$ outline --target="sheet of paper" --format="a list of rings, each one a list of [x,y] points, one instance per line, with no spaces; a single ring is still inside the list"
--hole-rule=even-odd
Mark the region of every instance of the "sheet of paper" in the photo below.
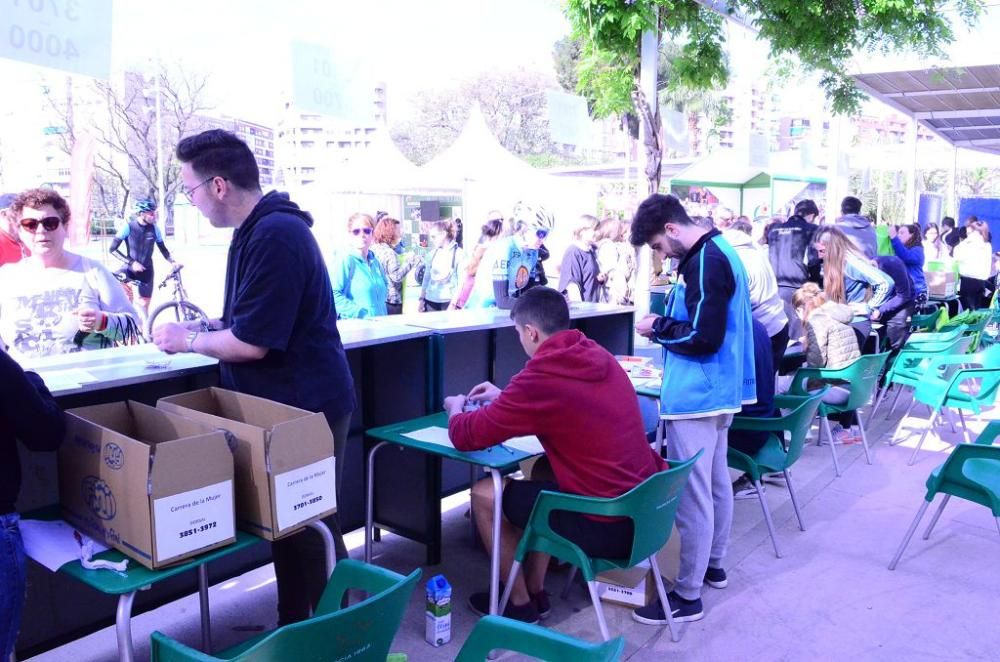
[[[436,426],[428,427],[401,435],[422,442],[435,444],[452,448],[454,447],[448,435],[448,429]]]
[[[335,458],[329,457],[299,468],[275,475],[274,491],[277,514],[277,532],[281,532],[328,510],[336,507],[335,482]]]
[[[154,522],[157,561],[164,561],[235,537],[233,481],[227,480],[209,486],[153,500]]]
[[[517,450],[534,455],[543,454],[544,450],[539,439],[532,435],[513,438],[504,442],[504,446],[512,449]]]
[[[64,370],[45,370],[39,373],[49,390],[54,391],[78,388],[85,384],[97,381],[97,378],[93,374],[81,369],[66,369]]]
[[[74,537],[74,528],[62,520],[46,521],[25,519],[20,521],[20,528],[27,555],[53,572],[57,571],[65,563],[79,559],[80,546]],[[109,548],[94,540],[94,549],[95,555]]]

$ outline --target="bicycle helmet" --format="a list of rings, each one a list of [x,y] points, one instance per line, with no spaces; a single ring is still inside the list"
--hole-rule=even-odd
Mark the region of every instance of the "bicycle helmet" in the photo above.
[[[553,229],[555,220],[553,214],[541,206],[533,206],[523,201],[520,201],[514,205],[512,213],[515,231],[519,230],[527,226],[534,229],[539,229],[551,231]]]
[[[135,206],[135,213],[152,212],[156,211],[157,207],[156,201],[151,199],[141,199],[136,201]]]

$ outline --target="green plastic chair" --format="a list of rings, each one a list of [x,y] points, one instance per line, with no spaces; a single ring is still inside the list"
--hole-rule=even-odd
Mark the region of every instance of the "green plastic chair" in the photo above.
[[[911,332],[917,332],[932,331],[936,328],[944,309],[943,307],[937,307],[933,312],[925,314],[915,314],[911,316]]]
[[[823,403],[819,405],[820,427],[817,437],[817,446],[821,443],[824,429],[828,438],[836,476],[841,475],[836,449],[828,419],[828,415],[856,411],[868,404],[877,386],[881,373],[889,354],[885,352],[880,354],[863,355],[850,364],[838,369],[804,367],[796,371],[788,395],[811,396],[806,386],[809,380],[829,381],[833,380],[847,382],[841,386],[849,390],[849,397],[845,403],[838,405]],[[872,459],[865,429],[860,414],[857,418],[867,463],[872,465]]]
[[[215,660],[247,661],[298,660],[305,662],[323,662],[349,659],[353,662],[385,662],[387,655],[413,591],[421,575],[420,568],[405,577],[385,569],[345,558],[337,563],[313,617],[308,620],[284,626],[214,655],[197,651],[156,631],[151,638],[151,662],[183,662],[192,661],[209,662]],[[348,589],[359,589],[369,594],[365,600],[346,608],[340,607]]]
[[[621,657],[625,644],[623,637],[600,643],[591,643],[539,626],[497,616],[485,616],[478,621],[457,656],[456,662],[485,662],[494,650],[505,650],[515,652],[541,660],[556,662],[570,661],[575,662],[617,662]]]
[[[526,528],[516,551],[510,574],[498,610],[503,613],[522,563],[529,552],[534,551],[546,553],[578,568],[587,582],[603,641],[609,641],[608,629],[598,593],[596,577],[599,573],[613,569],[626,569],[648,560],[653,573],[659,599],[666,615],[672,640],[677,641],[678,637],[655,556],[667,541],[673,526],[677,508],[691,470],[703,451],[699,450],[695,456],[684,461],[670,461],[670,468],[652,475],[627,493],[615,498],[586,497],[551,491],[542,491],[534,505]],[[630,557],[621,559],[591,558],[577,545],[554,531],[549,524],[550,515],[556,510],[611,517],[632,518],[635,532]]]
[[[1000,533],[1000,447],[977,443],[958,445],[944,463],[933,471],[926,482],[927,491],[923,502],[889,566],[889,570],[895,569],[928,507],[939,492],[946,495],[940,504],[923,536],[927,540],[951,497],[955,496],[990,508]],[[994,437],[1000,429],[992,433]]]
[[[909,466],[914,463],[925,440],[943,409],[953,408],[958,410],[965,438],[970,439],[963,411],[968,411],[978,416],[984,407],[992,405],[996,398],[1000,380],[1000,345],[996,345],[972,355],[944,356],[931,359],[924,376],[915,387],[913,399],[900,424],[909,416],[918,402],[925,405],[931,410],[931,418],[925,427],[909,461]],[[895,444],[902,440],[894,435],[889,444]]]
[[[799,459],[813,419],[816,415],[823,396],[829,389],[825,388],[817,394],[807,397],[780,395],[775,398],[775,406],[780,409],[791,409],[789,413],[782,416],[761,418],[735,416],[730,429],[771,432],[763,447],[752,456],[730,447],[728,449],[728,467],[744,472],[750,477],[756,489],[776,557],[781,557],[770,511],[761,484],[761,474],[783,472],[800,529],[805,532],[805,527],[789,471],[790,467]],[[787,448],[783,443],[785,431],[791,435]]]
[[[889,389],[895,386],[896,393],[887,417],[891,417],[904,387],[914,389],[926,373],[927,367],[932,359],[942,356],[957,356],[966,354],[975,340],[971,335],[960,335],[949,341],[920,343],[920,349],[903,347],[897,355],[888,370],[884,380],[885,385],[880,392],[869,416],[868,420],[869,424],[886,397]]]

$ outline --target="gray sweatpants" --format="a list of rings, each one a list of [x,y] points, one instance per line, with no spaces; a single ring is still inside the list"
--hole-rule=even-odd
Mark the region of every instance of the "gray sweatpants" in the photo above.
[[[685,460],[704,448],[703,455],[694,466],[678,508],[676,520],[681,542],[680,568],[674,591],[682,598],[692,600],[700,598],[704,577],[708,566],[721,567],[728,548],[730,538],[733,507],[732,483],[727,466],[727,435],[734,416],[727,414],[694,419],[668,420],[666,427],[666,442],[669,458]]]

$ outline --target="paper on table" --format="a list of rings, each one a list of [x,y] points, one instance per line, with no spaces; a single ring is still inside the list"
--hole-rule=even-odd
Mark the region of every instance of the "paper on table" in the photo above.
[[[419,441],[454,448],[448,434],[448,429],[436,426],[428,427],[401,435]]]
[[[544,450],[540,441],[537,437],[532,435],[513,438],[504,442],[504,446],[533,455],[544,454]]]
[[[20,521],[20,528],[27,556],[28,556],[55,573],[64,563],[80,559],[80,547],[74,536],[74,528],[62,520],[46,521],[25,519]],[[105,551],[109,548],[94,540],[94,554]]]
[[[84,384],[97,381],[96,377],[87,371],[80,369],[67,369],[63,370],[46,370],[39,373],[48,388],[54,391],[74,388],[78,388]]]

